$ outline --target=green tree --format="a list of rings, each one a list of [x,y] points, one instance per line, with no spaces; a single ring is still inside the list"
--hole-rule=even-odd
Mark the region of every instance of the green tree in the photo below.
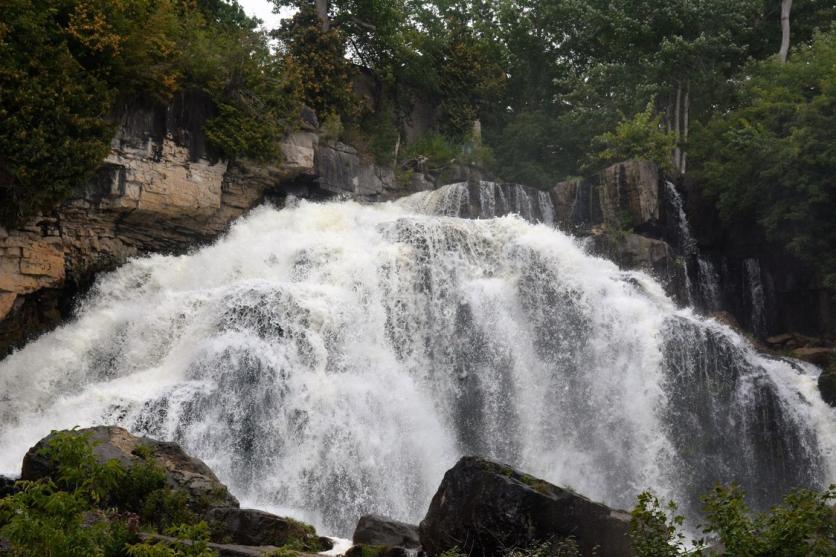
[[[836,170],[836,152],[833,145],[832,131],[836,125],[836,31],[818,34],[811,46],[799,45],[786,65],[770,60],[754,64],[748,70],[746,80],[741,80],[738,108],[716,117],[698,133],[695,143],[699,161],[697,175],[727,221],[753,217],[762,225],[770,238],[786,246],[790,251],[807,260],[818,269],[825,283],[836,293],[836,223],[832,217],[836,212],[836,189],[831,178]]]

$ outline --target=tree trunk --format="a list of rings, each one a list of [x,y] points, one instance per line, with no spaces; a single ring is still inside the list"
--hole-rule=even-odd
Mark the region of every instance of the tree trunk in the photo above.
[[[690,95],[690,82],[686,81],[686,88],[684,100],[683,133],[683,143],[687,145],[689,130]],[[686,172],[686,167],[687,151],[681,151],[680,172],[685,175]]]
[[[781,0],[781,18],[782,40],[781,47],[779,53],[779,57],[782,63],[785,63],[787,59],[790,45],[790,13],[792,5],[792,0]]]
[[[322,32],[326,32],[330,29],[330,24],[328,16],[328,0],[315,0],[315,7],[318,18],[320,19]]]

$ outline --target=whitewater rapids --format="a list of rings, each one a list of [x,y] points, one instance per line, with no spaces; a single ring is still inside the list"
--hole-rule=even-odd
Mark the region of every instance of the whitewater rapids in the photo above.
[[[225,237],[188,255],[138,258],[100,279],[78,307],[76,319],[0,361],[0,473],[17,475],[24,452],[52,429],[117,423],[137,433],[181,443],[187,451],[202,458],[246,505],[272,510],[314,523],[323,533],[350,536],[359,515],[372,512],[411,522],[420,521],[445,471],[464,453],[492,457],[616,507],[630,508],[638,492],[650,488],[693,509],[698,496],[716,481],[738,480],[761,507],[794,486],[821,487],[836,479],[836,412],[822,401],[815,386],[816,367],[759,355],[730,329],[677,307],[652,278],[587,254],[578,241],[546,224],[532,224],[516,216],[476,220],[430,214],[438,192],[383,204],[293,202],[284,210],[263,206],[236,223]]]

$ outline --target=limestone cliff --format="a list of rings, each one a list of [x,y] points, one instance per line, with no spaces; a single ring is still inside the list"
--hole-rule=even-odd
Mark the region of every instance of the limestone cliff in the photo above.
[[[0,358],[14,347],[53,327],[69,314],[72,296],[85,289],[96,273],[113,269],[130,257],[151,252],[178,253],[219,236],[233,220],[263,200],[266,195],[281,197],[289,193],[314,198],[346,193],[366,200],[392,197],[397,189],[392,169],[382,169],[362,160],[357,151],[347,145],[323,140],[314,128],[289,133],[281,146],[283,157],[273,165],[212,160],[202,133],[202,126],[213,110],[200,95],[182,95],[168,108],[134,103],[124,107],[115,117],[118,124],[110,152],[96,176],[54,212],[32,219],[16,231],[0,228]]]

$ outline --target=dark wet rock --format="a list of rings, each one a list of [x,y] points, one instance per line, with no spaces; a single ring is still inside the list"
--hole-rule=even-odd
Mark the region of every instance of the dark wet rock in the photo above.
[[[329,539],[318,537],[313,527],[290,518],[281,517],[265,512],[253,509],[243,509],[235,507],[212,508],[206,515],[212,534],[213,541],[220,541],[249,546],[290,546],[294,548],[314,552],[329,550],[334,546]]]
[[[508,466],[476,457],[465,457],[447,472],[419,529],[422,546],[431,557],[455,546],[473,557],[490,557],[502,554],[506,549],[528,547],[540,541],[574,537],[584,556],[595,554],[599,557],[627,557],[633,555],[628,536],[629,515],[594,502],[580,495],[515,470]]]
[[[93,452],[99,462],[105,463],[113,458],[127,468],[142,460],[139,453],[144,452],[151,457],[165,470],[167,486],[186,493],[189,507],[195,511],[204,512],[211,507],[238,507],[238,501],[218,479],[208,466],[200,459],[190,456],[176,443],[158,441],[150,438],[134,436],[124,429],[116,426],[100,426],[91,428],[77,430],[75,434],[88,435],[93,445]],[[41,440],[25,454],[22,466],[21,479],[31,481],[55,476],[59,464],[40,452],[55,433]]]
[[[410,554],[415,555],[415,551],[401,546],[377,545],[355,545],[347,550],[344,557],[410,557]]]
[[[420,548],[420,543],[417,526],[408,524],[390,519],[377,515],[365,515],[360,518],[352,538],[353,544],[364,545],[374,545],[397,546],[408,548]]]
[[[829,405],[836,407],[836,366],[831,366],[822,372],[818,380],[818,387],[821,393],[822,399]]]
[[[17,491],[15,487],[15,480],[8,478],[4,476],[0,476],[0,499],[13,494]]]

